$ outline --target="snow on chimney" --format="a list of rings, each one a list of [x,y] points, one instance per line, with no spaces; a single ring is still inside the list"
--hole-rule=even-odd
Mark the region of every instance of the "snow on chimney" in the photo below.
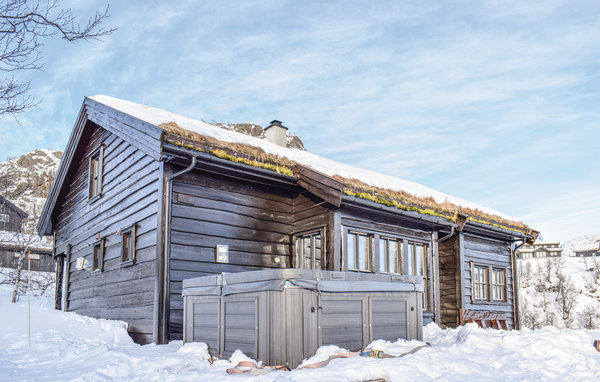
[[[277,120],[271,121],[269,126],[264,129],[265,137],[269,142],[276,144],[283,147],[287,147],[287,133],[288,127],[283,126],[282,122]]]

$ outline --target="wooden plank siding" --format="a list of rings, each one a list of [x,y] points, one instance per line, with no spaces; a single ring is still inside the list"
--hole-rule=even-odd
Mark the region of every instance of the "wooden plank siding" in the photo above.
[[[63,203],[54,209],[53,228],[56,234],[56,253],[67,253],[67,245],[71,246],[68,283],[68,310],[98,318],[119,319],[129,323],[129,332],[137,342],[145,343],[153,341],[154,286],[156,274],[156,250],[159,168],[159,163],[134,146],[106,130],[88,121],[82,136],[82,145],[74,157],[64,192]],[[102,196],[90,203],[88,194],[89,156],[99,145],[104,145]],[[121,237],[118,231],[136,224],[136,262],[131,266],[123,267],[121,260]],[[91,272],[94,242],[104,237],[105,245],[103,272]],[[83,270],[76,270],[76,262],[79,257],[86,257],[89,265]]]
[[[450,327],[456,327],[459,323],[459,306],[460,299],[458,295],[460,289],[457,290],[457,286],[460,283],[458,255],[459,251],[458,244],[458,236],[454,236],[438,244],[439,268],[440,319],[440,324]]]
[[[190,278],[226,272],[237,272],[270,268],[293,268],[292,256],[291,235],[294,229],[294,195],[267,186],[253,185],[243,181],[222,177],[204,172],[195,171],[175,179],[173,184],[169,296],[169,339],[181,339],[183,319],[182,280]],[[215,263],[215,248],[217,244],[229,245],[229,264]],[[304,215],[302,219],[310,219]]]
[[[514,328],[513,296],[512,283],[511,250],[511,243],[464,233],[464,250],[463,281],[464,289],[465,309],[470,310],[474,310],[496,312],[502,312],[506,314],[508,326]],[[474,265],[489,266],[506,270],[506,297],[505,301],[488,301],[472,300],[471,276],[471,261]],[[491,295],[491,281],[488,279],[489,289]]]

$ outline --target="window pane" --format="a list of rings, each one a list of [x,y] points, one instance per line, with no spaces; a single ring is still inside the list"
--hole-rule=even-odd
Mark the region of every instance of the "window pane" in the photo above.
[[[417,245],[413,245],[413,273],[411,274],[418,275],[419,275],[421,266],[420,261],[420,254],[419,249]]]
[[[414,256],[415,248],[414,244],[408,244],[407,265],[408,269],[407,270],[407,274],[411,275],[415,275],[414,268]]]
[[[388,258],[387,251],[387,242],[389,242],[385,239],[380,239],[379,244],[379,256],[380,272],[389,272]]]
[[[302,268],[309,269],[311,268],[311,238],[310,236],[306,236],[301,238],[301,244],[302,264]]]
[[[356,269],[356,236],[357,235],[349,233],[351,234],[348,234],[347,246],[348,246],[347,252],[348,256],[348,269]]]
[[[427,269],[426,254],[425,247],[421,245],[417,246],[418,269],[419,273],[417,274],[427,277]]]
[[[368,255],[369,251],[369,242],[368,237],[359,234],[358,239],[358,263],[361,270],[369,270],[368,262],[369,263]]]
[[[131,232],[126,232],[128,233],[123,233],[123,247],[122,260],[125,261],[129,260],[130,256],[131,236]]]
[[[319,232],[311,236],[315,237],[314,238],[314,269],[321,269],[321,264],[322,246],[321,233]]]
[[[100,247],[99,245],[95,245],[94,247],[93,254],[93,270],[98,269],[100,268],[99,263],[100,265]]]

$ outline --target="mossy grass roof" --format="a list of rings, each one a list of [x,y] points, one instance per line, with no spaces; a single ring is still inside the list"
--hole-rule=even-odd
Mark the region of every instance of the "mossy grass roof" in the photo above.
[[[413,182],[336,162],[306,151],[282,147],[261,138],[245,135],[234,131],[223,129],[215,125],[181,116],[156,108],[106,96],[94,96],[90,99],[127,114],[158,127],[164,132],[163,141],[206,152],[221,158],[278,172],[293,177],[295,165],[308,167],[343,183],[345,195],[366,199],[376,203],[430,215],[439,216],[455,222],[458,214],[467,215],[469,220],[531,235],[533,230],[515,218],[503,214],[493,209],[477,205]]]

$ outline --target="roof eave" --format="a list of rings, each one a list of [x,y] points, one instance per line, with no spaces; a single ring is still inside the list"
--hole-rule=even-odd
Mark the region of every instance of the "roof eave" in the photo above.
[[[406,211],[395,207],[391,207],[368,200],[356,197],[355,196],[343,195],[342,199],[342,203],[350,205],[359,206],[373,210],[380,210],[389,213],[405,217],[425,223],[450,228],[456,228],[459,226],[450,220],[445,218],[423,214],[415,211]]]

